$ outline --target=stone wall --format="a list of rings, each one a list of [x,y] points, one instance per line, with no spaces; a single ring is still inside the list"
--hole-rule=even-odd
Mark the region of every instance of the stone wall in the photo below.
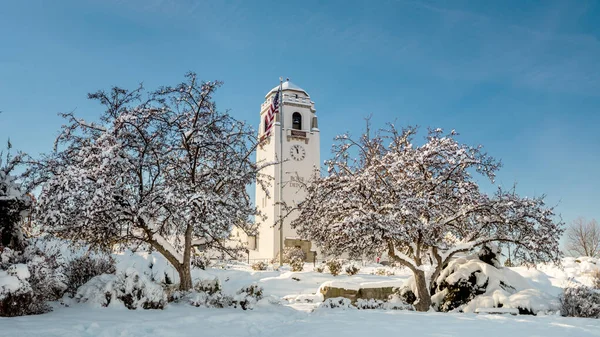
[[[324,299],[339,297],[344,297],[349,299],[352,301],[352,305],[356,303],[357,299],[375,299],[385,301],[389,300],[389,296],[393,294],[393,287],[367,288],[361,288],[357,290],[347,289],[334,287],[324,286],[320,290],[324,297]]]

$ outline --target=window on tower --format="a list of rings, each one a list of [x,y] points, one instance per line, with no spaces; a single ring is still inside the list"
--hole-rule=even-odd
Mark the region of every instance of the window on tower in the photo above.
[[[292,116],[292,129],[298,130],[302,130],[302,115],[298,112],[294,112]]]

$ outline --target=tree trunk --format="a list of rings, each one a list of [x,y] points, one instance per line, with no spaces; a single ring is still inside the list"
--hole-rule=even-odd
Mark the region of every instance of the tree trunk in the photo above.
[[[424,271],[419,269],[414,265],[420,266],[421,264],[420,259],[415,259],[415,264],[409,262],[398,257],[395,252],[395,248],[393,242],[388,241],[388,256],[392,258],[392,260],[396,261],[409,268],[413,273],[415,280],[417,291],[417,295],[416,293],[417,300],[414,304],[415,309],[418,311],[425,312],[429,310],[431,306],[431,296],[428,288]]]
[[[191,290],[193,287],[191,275],[191,261],[192,243],[193,219],[187,226],[185,234],[184,250],[183,255],[183,262],[181,265],[179,273],[180,279],[180,290],[184,291]]]
[[[192,289],[191,264],[191,258],[190,254],[184,254],[184,260],[181,264],[178,259],[170,252],[161,245],[154,239],[148,239],[148,243],[153,247],[169,261],[171,265],[175,268],[178,273],[180,280],[179,290],[186,291]]]
[[[193,288],[190,263],[183,263],[185,264],[180,264],[176,267],[180,279],[179,290],[185,291],[189,290]]]
[[[420,270],[416,270],[414,273],[417,291],[417,300],[414,304],[416,310],[421,312],[425,312],[429,310],[431,306],[431,296],[428,288],[424,271]]]
[[[144,231],[146,235],[144,241],[154,248],[167,259],[171,265],[175,268],[178,273],[180,279],[179,290],[185,291],[190,290],[193,288],[191,273],[191,248],[192,238],[191,240],[193,226],[189,225],[187,226],[185,236],[185,242],[183,258],[183,263],[177,257],[154,238],[154,233],[146,225],[143,219],[139,218],[139,228]]]

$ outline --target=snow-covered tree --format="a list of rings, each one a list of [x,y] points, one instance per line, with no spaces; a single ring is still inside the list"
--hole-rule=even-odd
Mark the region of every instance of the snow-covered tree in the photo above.
[[[259,168],[250,157],[256,146],[256,134],[243,123],[216,109],[212,96],[221,82],[200,82],[194,73],[189,73],[186,82],[173,87],[163,87],[144,98],[144,88],[130,91],[115,87],[109,92],[101,91],[89,94],[89,98],[100,102],[106,109],[97,122],[86,121],[70,113],[63,114],[66,122],[55,144],[55,151],[38,162],[35,179],[43,183],[35,214],[38,221],[51,233],[60,237],[88,242],[92,247],[108,249],[117,244],[147,244],[165,256],[179,273],[181,290],[192,289],[190,260],[193,246],[202,244],[206,249],[217,250],[225,254],[235,255],[243,248],[241,243],[231,245],[230,234],[234,226],[251,235],[255,234],[256,228],[251,219],[256,213],[247,191],[247,186],[256,180]]]
[[[358,141],[346,135],[338,136],[333,159],[326,162],[328,173],[325,177],[316,177],[307,187],[308,197],[299,206],[300,216],[292,223],[302,237],[315,241],[328,254],[379,254],[384,251],[395,261],[409,268],[415,276],[418,300],[415,304],[416,310],[425,311],[431,307],[431,292],[435,292],[435,284],[428,284],[428,280],[436,280],[442,269],[458,253],[471,251],[476,247],[492,242],[508,242],[521,247],[518,258],[524,261],[556,261],[559,256],[559,238],[562,232],[561,223],[554,220],[553,208],[545,206],[543,198],[524,198],[517,195],[514,190],[506,191],[500,188],[492,196],[483,193],[473,175],[477,174],[493,181],[500,164],[478,147],[467,146],[458,142],[454,131],[445,136],[441,129],[430,130],[423,145],[413,143],[416,128],[408,128],[400,131],[390,125],[390,130],[382,131],[370,138],[368,130]],[[432,274],[426,275],[425,264],[432,264]]]
[[[14,171],[18,165],[22,163],[25,154],[19,153],[14,157],[10,155],[11,145],[9,140],[6,158],[0,151],[0,246],[9,247],[13,249],[22,249],[25,245],[23,234],[21,230],[20,223],[31,207],[31,199],[18,181],[17,176]]]
[[[15,316],[44,313],[52,309],[45,303],[50,300],[56,300],[64,289],[64,285],[57,261],[57,255],[50,252],[44,252],[32,244],[31,240],[24,235],[23,226],[31,211],[33,199],[23,181],[23,175],[16,172],[25,164],[28,157],[19,151],[14,157],[10,155],[11,145],[9,141],[6,157],[0,151],[0,316]]]

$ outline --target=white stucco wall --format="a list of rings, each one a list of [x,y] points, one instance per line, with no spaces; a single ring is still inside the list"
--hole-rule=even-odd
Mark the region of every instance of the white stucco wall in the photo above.
[[[284,97],[282,106],[283,124],[283,177],[280,177],[280,169],[278,164],[265,168],[263,173],[275,178],[271,182],[269,189],[270,199],[258,185],[256,189],[255,202],[260,212],[264,214],[267,218],[255,220],[261,224],[256,249],[250,251],[250,259],[270,259],[276,256],[279,249],[279,232],[275,225],[279,218],[279,210],[277,204],[280,199],[279,190],[279,184],[283,182],[283,192],[282,196],[285,203],[292,204],[302,201],[306,195],[302,185],[292,180],[299,179],[307,182],[311,177],[315,168],[320,168],[320,135],[318,129],[311,129],[312,121],[316,111],[310,97],[300,90],[284,89],[283,93]],[[268,140],[262,147],[257,150],[257,162],[270,162],[277,161],[280,157],[280,124],[276,123]],[[302,114],[302,131],[306,132],[306,137],[291,136],[292,122],[292,116],[295,111]],[[263,136],[264,130],[264,120],[274,93],[269,95],[261,106],[259,137]],[[297,237],[296,231],[289,226],[296,216],[293,212],[284,222],[283,237]],[[290,149],[295,145],[299,145],[305,149],[305,157],[299,161],[291,158]]]

